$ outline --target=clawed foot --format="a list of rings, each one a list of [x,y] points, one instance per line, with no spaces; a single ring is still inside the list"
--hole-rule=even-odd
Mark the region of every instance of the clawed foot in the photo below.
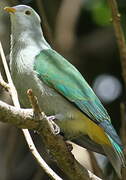
[[[46,118],[48,119],[48,120],[52,130],[55,135],[59,134],[60,132],[60,127],[52,120],[56,119],[55,116],[50,116]]]

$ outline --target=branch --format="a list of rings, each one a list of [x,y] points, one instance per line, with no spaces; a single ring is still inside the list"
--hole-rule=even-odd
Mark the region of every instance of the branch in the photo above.
[[[30,96],[33,108],[33,110],[31,109],[23,109],[9,105],[1,101],[0,102],[0,117],[1,117],[0,121],[2,122],[9,123],[19,128],[25,128],[37,131],[44,140],[45,145],[50,151],[50,152],[56,160],[59,167],[67,174],[70,179],[75,180],[79,178],[86,180],[90,179],[95,180],[102,180],[99,178],[89,171],[88,171],[83,167],[74,159],[73,155],[69,152],[67,147],[66,145],[60,136],[55,136],[51,129],[49,122],[49,121],[44,114],[45,113],[42,113],[43,117],[37,116],[37,117],[41,119],[35,119],[34,116],[34,112],[37,111],[39,115],[40,109],[37,104],[37,100],[35,96],[35,99],[31,93],[31,89],[30,92],[28,92]],[[35,150],[34,144],[32,145],[31,141],[29,147],[29,148],[36,158],[36,159],[40,166],[44,169],[47,174],[51,174],[48,166],[45,162],[42,162],[40,155],[35,152],[34,148]],[[8,88],[7,83],[4,82],[3,78],[1,78],[6,88],[7,86]],[[44,117],[44,121],[43,123],[43,119]],[[52,170],[52,174],[54,173]],[[29,138],[28,136],[27,139]]]
[[[108,0],[108,3],[110,7],[112,14],[113,25],[114,27],[116,37],[119,49],[121,59],[122,73],[125,85],[125,89],[126,87],[126,45],[124,33],[121,26],[120,13],[119,15],[118,7],[116,1],[117,0]],[[126,169],[124,167],[122,170],[122,180],[125,179],[126,175],[126,171],[125,173]],[[121,106],[122,108],[122,109],[121,109],[124,116],[123,110],[123,105]],[[124,124],[123,121],[122,122],[122,127]],[[123,116],[122,120],[125,118]],[[123,128],[124,131],[125,125]]]
[[[60,138],[56,136],[52,132],[49,122],[44,113],[42,113],[42,117],[39,114],[41,113],[38,104],[37,99],[36,97],[33,97],[32,90],[28,90],[28,93],[33,109],[22,109],[15,107],[9,105],[1,101],[0,102],[0,117],[1,117],[0,121],[4,122],[9,123],[18,127],[19,128],[24,128],[35,130],[40,134],[42,138],[45,137],[44,140],[45,146],[49,149],[51,153],[55,158],[60,168],[63,169],[70,179],[75,180],[79,178],[84,179],[101,180],[101,179],[96,176],[92,173],[84,168],[74,159],[73,155],[69,152],[67,147],[61,137]],[[50,175],[51,173],[51,177],[55,177],[55,179],[60,179],[62,178],[57,178],[55,174],[45,162],[41,157],[38,152],[35,151],[36,149],[34,145],[31,141],[31,136],[30,138],[28,134],[27,136],[27,140],[29,141],[29,147],[32,153],[35,157],[40,166],[44,169],[47,174]],[[5,87],[8,87],[1,75],[2,82]],[[37,118],[38,116],[39,120],[34,119],[34,113],[36,114],[35,112],[37,112]],[[45,120],[42,124],[42,118]],[[59,138],[58,140],[56,139]],[[53,146],[52,144],[53,141]]]
[[[122,142],[125,146],[124,147],[124,153],[126,156],[126,137],[125,139],[126,135],[126,104],[122,103],[120,105],[121,121],[120,136],[121,136]],[[122,169],[122,180],[125,180],[126,174],[126,169]]]
[[[77,162],[71,152],[69,152],[65,142],[63,140],[61,136],[59,135],[54,135],[51,130],[49,125],[48,124],[48,119],[47,121],[46,117],[42,117],[39,119],[35,119],[34,117],[34,113],[32,109],[23,109],[12,106],[0,101],[0,121],[5,123],[9,123],[19,128],[25,128],[37,131],[40,135],[43,140],[45,146],[50,152],[53,157],[56,161],[58,165],[70,179],[75,180],[81,179],[82,180],[88,180],[92,178],[92,180],[101,180],[101,179],[97,177],[89,171],[88,171]]]
[[[0,72],[0,85],[7,91],[11,94],[10,90],[10,86],[8,85],[9,84],[4,81],[2,76]]]
[[[116,0],[108,0],[108,3],[110,7],[112,15],[112,20],[114,28],[117,41],[119,49],[121,59],[122,71],[125,84],[126,87],[126,48],[125,37],[121,26],[120,19],[120,15],[118,10],[118,6],[117,5]]]

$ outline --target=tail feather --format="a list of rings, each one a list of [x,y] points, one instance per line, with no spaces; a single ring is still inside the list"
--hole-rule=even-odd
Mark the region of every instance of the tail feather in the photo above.
[[[112,138],[108,135],[107,135],[112,145],[112,147],[111,147],[107,145],[102,145],[103,149],[104,149],[105,153],[108,157],[115,170],[121,180],[121,171],[123,167],[126,167],[126,163],[124,155],[122,149],[118,144],[114,142]]]

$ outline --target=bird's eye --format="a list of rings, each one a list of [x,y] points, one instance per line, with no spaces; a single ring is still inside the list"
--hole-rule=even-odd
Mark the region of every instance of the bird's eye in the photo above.
[[[31,11],[27,10],[25,12],[26,15],[31,15]]]

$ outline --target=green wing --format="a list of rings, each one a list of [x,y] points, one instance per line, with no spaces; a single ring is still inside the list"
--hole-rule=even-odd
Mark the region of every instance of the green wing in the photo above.
[[[92,120],[97,124],[104,128],[104,130],[118,143],[116,144],[121,144],[119,139],[114,129],[111,124],[109,115],[103,106],[98,98],[80,73],[75,67],[59,54],[55,51],[51,49],[47,49],[49,50],[44,50],[40,52],[40,54],[36,57],[35,61],[35,65],[34,67],[40,79],[46,83],[49,86],[55,89],[70,101],[72,102],[83,112]]]

